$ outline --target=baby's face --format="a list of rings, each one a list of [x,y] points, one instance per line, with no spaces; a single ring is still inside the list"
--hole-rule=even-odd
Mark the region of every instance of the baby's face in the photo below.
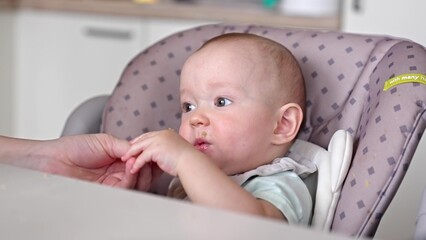
[[[190,57],[182,70],[180,92],[181,92],[182,122],[180,128],[180,134],[198,149],[206,154],[223,170],[229,175],[243,172],[263,164],[271,159],[265,159],[265,153],[270,145],[270,139],[276,126],[277,106],[269,102],[269,96],[265,89],[265,83],[269,74],[256,57],[245,53],[243,49],[236,48],[232,49],[226,48],[217,49],[213,46],[201,50]]]

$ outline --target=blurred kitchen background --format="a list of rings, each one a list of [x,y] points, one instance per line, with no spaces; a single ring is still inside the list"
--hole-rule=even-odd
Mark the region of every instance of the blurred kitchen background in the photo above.
[[[236,0],[57,0],[0,0],[0,135],[38,139],[56,138],[60,135],[66,119],[74,108],[88,98],[102,94],[109,94],[118,81],[124,67],[138,52],[158,40],[174,32],[203,24],[224,22],[231,23],[246,23],[285,27],[310,28],[360,33],[386,34],[407,38],[426,45],[426,34],[424,20],[424,12],[426,1],[422,0]],[[380,228],[376,236],[382,239],[408,239],[414,228],[417,204],[399,203],[405,207],[395,207],[396,211],[389,211],[391,221]],[[421,189],[426,181],[415,177],[426,175],[421,172],[413,174],[412,181],[405,183],[411,189]],[[426,158],[426,142],[423,136],[414,164]],[[422,171],[426,166],[411,166],[409,171]],[[405,191],[401,194],[412,194],[416,200],[420,195],[418,190],[413,193]],[[413,188],[413,183],[422,185]],[[403,220],[407,214],[409,221]],[[398,203],[397,197],[394,202]]]
[[[426,2],[421,0],[394,0],[391,5],[387,0],[226,0],[55,0],[0,0],[0,134],[19,137],[45,139],[58,137],[66,120],[71,111],[84,100],[95,95],[110,93],[117,82],[126,63],[142,49],[154,42],[176,31],[203,24],[223,22],[234,23],[247,23],[287,27],[312,28],[353,32],[388,34],[408,38],[426,45],[426,33],[421,26],[424,19],[423,10],[426,6]]]

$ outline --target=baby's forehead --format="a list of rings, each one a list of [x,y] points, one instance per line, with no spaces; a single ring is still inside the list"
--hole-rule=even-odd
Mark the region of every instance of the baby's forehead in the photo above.
[[[267,53],[262,51],[262,50],[259,46],[252,42],[245,42],[239,43],[239,41],[233,41],[231,42],[215,42],[208,45],[200,49],[191,56],[190,59],[196,59],[196,61],[204,61],[207,59],[214,59],[217,61],[226,61],[230,59],[234,59],[236,61],[240,61],[254,63],[258,66],[269,65],[272,59]],[[230,63],[232,68],[233,63],[236,63],[231,61]]]
[[[272,76],[279,74],[277,68],[274,57],[269,55],[266,51],[262,51],[261,43],[258,41],[243,39],[234,39],[236,40],[224,41],[218,41],[209,43],[197,51],[185,62],[184,69],[186,72],[191,71],[198,71],[201,65],[208,68],[214,66],[219,66],[228,69],[234,69],[230,72],[237,72],[239,71],[256,73],[257,78],[263,83],[267,83],[267,79],[275,79]]]

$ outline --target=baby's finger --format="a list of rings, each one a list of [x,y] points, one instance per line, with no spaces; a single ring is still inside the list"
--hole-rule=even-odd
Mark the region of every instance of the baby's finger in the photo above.
[[[131,169],[134,164],[136,160],[137,159],[133,157],[129,159],[125,164],[125,173],[131,173]]]
[[[127,162],[126,163],[125,167],[125,171],[124,175],[122,179],[118,184],[119,187],[128,188],[132,189],[136,187],[137,179],[138,181],[138,176],[134,174],[130,173],[130,169],[133,164],[134,159]]]
[[[135,173],[139,171],[144,165],[151,161],[150,159],[146,157],[147,155],[148,154],[144,154],[144,152],[138,156],[135,160],[135,161],[130,170],[130,172],[134,174]]]
[[[129,141],[130,144],[133,144],[138,141],[142,138],[144,134],[143,134],[141,135],[140,135],[137,137]]]
[[[143,134],[142,134],[135,138],[129,141],[130,144],[132,145],[138,142],[143,141],[147,138],[148,138],[154,134],[156,133],[154,132],[148,132]]]
[[[140,141],[133,143],[128,150],[121,158],[122,161],[126,161],[132,157],[136,156],[141,154],[146,147],[146,142],[144,141]]]
[[[133,156],[125,154],[125,156],[124,154],[121,158],[121,161],[126,162],[133,158]]]

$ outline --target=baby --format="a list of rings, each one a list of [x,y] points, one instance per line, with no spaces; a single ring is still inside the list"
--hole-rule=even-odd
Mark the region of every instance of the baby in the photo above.
[[[186,61],[182,69],[180,86],[182,117],[179,133],[168,130],[146,133],[131,141],[131,149],[122,157],[123,161],[134,161],[131,173],[135,173],[146,164],[156,164],[160,169],[177,178],[170,190],[170,195],[174,195],[178,186],[183,187],[185,194],[192,202],[225,209],[285,220],[292,224],[308,224],[311,216],[312,206],[312,199],[306,186],[298,174],[302,172],[309,173],[316,171],[315,165],[305,166],[285,156],[295,139],[303,119],[305,100],[304,80],[297,62],[289,51],[283,46],[271,40],[252,34],[231,33],[219,36],[208,41]]]

